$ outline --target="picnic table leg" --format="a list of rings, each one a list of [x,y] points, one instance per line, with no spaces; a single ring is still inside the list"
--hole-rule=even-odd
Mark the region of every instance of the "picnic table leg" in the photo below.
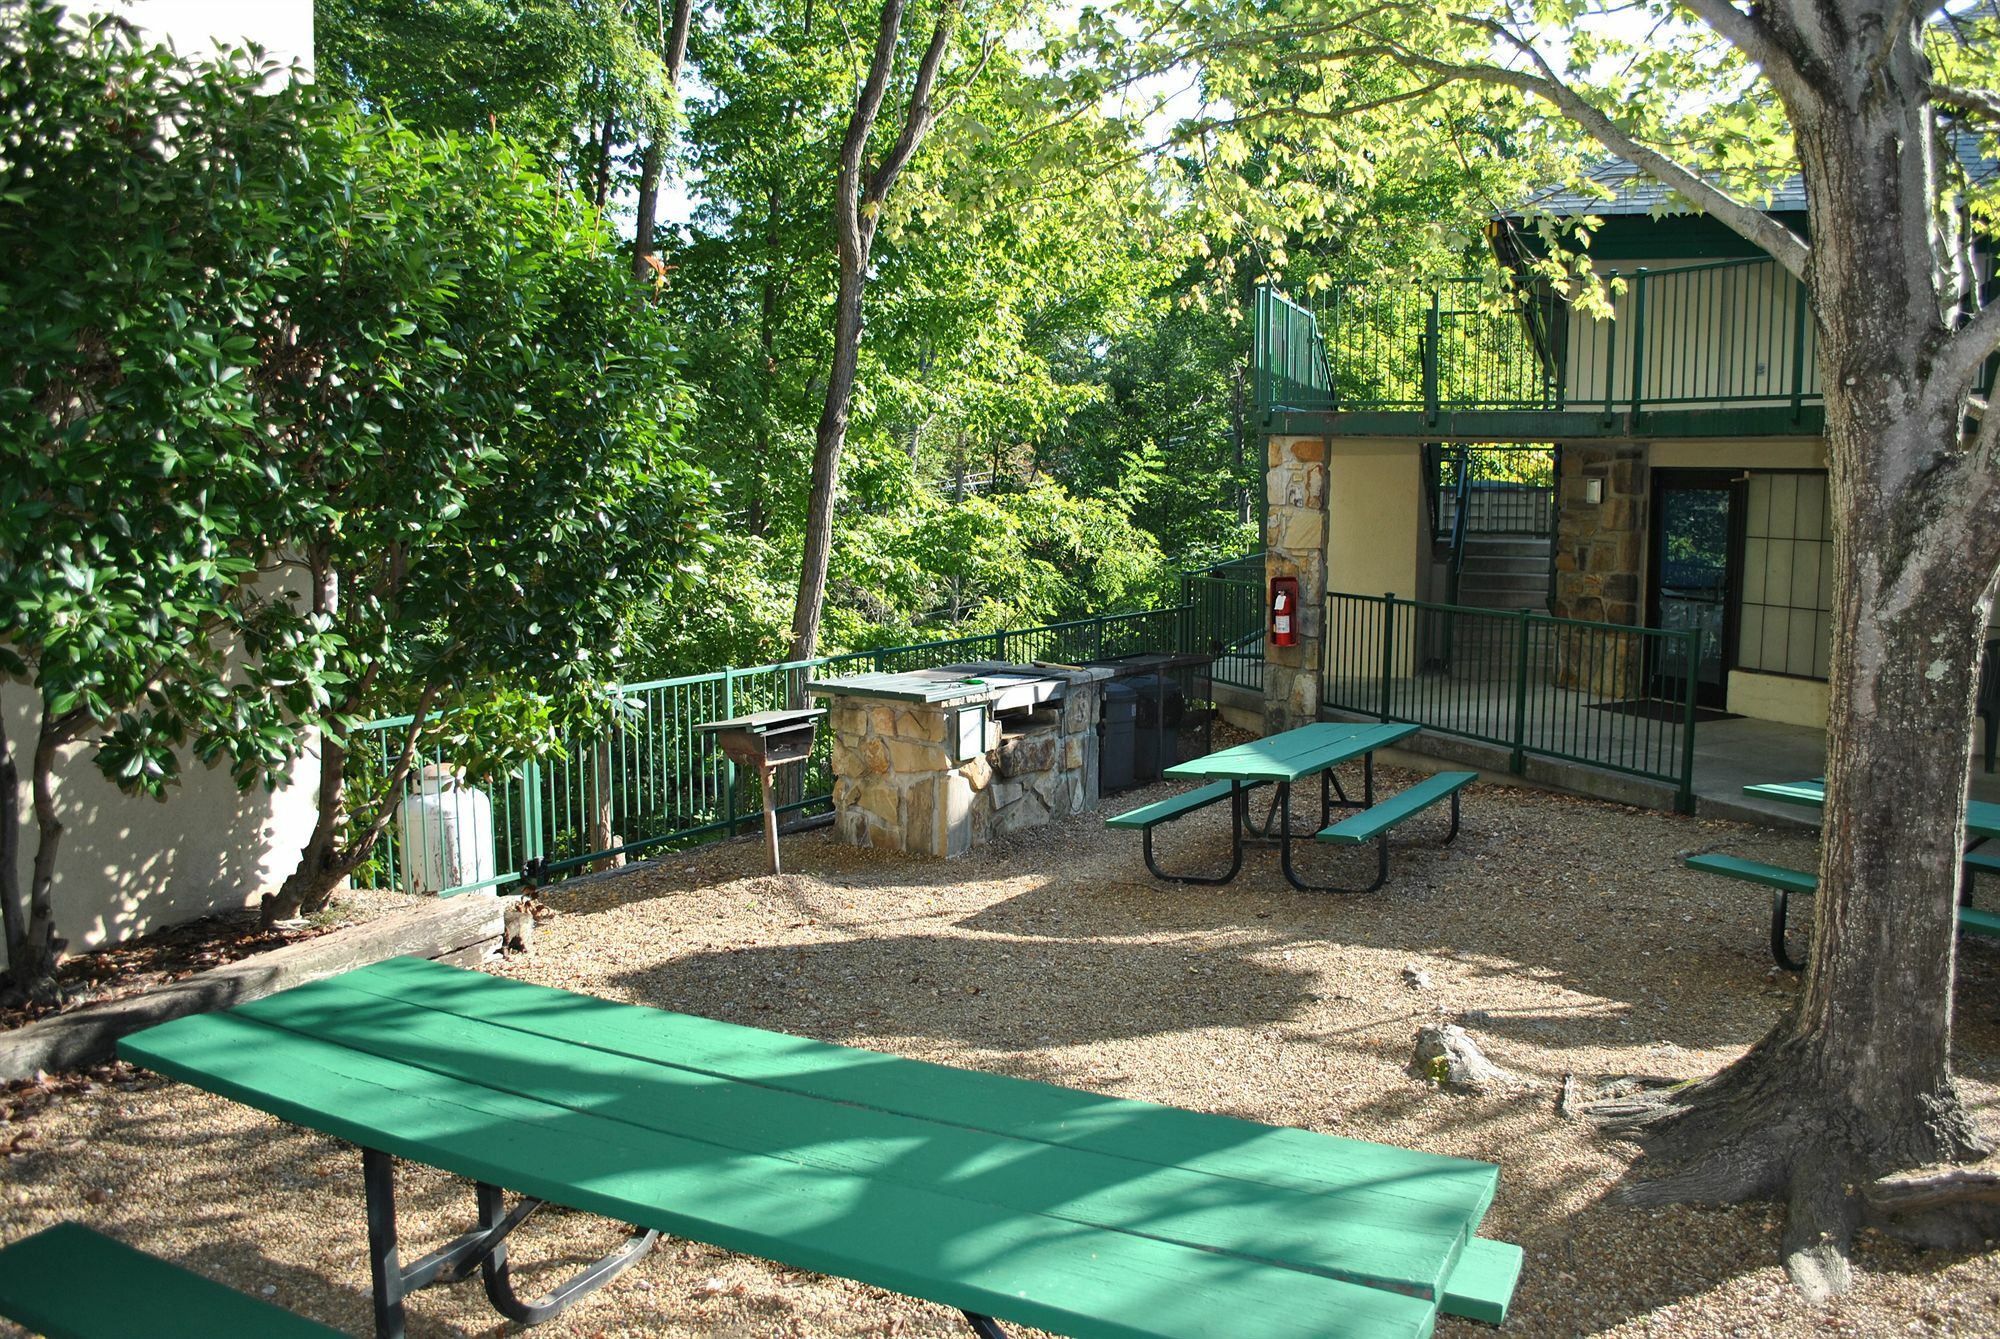
[[[506,1238],[544,1202],[526,1196],[509,1212],[500,1187],[476,1182],[477,1226],[408,1266],[401,1264],[395,1223],[394,1160],[387,1152],[362,1149],[370,1262],[377,1339],[404,1339],[406,1328],[405,1300],[409,1293],[439,1283],[449,1284],[466,1280],[476,1269],[482,1274],[489,1303],[506,1318],[529,1326],[551,1318],[574,1301],[610,1281],[649,1252],[661,1234],[654,1230],[637,1230],[624,1246],[595,1262],[533,1304],[522,1303],[514,1293],[507,1263]]]
[[[653,1247],[660,1235],[657,1230],[635,1231],[626,1244],[588,1266],[534,1303],[521,1302],[513,1289],[507,1260],[506,1235],[542,1202],[526,1198],[513,1214],[504,1213],[503,1191],[497,1186],[478,1182],[476,1192],[480,1222],[492,1241],[491,1248],[481,1253],[481,1271],[489,1303],[505,1317],[523,1325],[534,1325],[554,1317],[572,1302],[606,1284],[644,1257]]]
[[[1230,800],[1232,861],[1226,872],[1218,876],[1205,876],[1170,873],[1162,870],[1157,863],[1154,848],[1154,826],[1146,827],[1142,835],[1142,853],[1148,871],[1161,880],[1188,884],[1219,885],[1232,881],[1241,870],[1245,844],[1244,831],[1248,806],[1247,802],[1248,790],[1241,782],[1233,782]]]
[[[1289,784],[1279,783],[1280,797],[1278,801],[1281,827],[1279,845],[1281,869],[1288,882],[1302,891],[1318,892],[1365,893],[1376,891],[1386,882],[1389,860],[1387,832],[1377,838],[1378,867],[1374,881],[1364,888],[1354,889],[1333,885],[1315,885],[1301,879],[1295,869],[1292,860],[1292,836],[1290,819]]]
[[[1773,889],[1770,941],[1772,955],[1777,964],[1786,971],[1799,972],[1804,970],[1805,964],[1803,960],[1794,960],[1788,953],[1786,939],[1790,890],[1779,887]]]
[[[363,1148],[363,1167],[369,1256],[377,1339],[405,1339],[404,1278],[397,1247],[394,1200],[393,1161],[389,1154]]]

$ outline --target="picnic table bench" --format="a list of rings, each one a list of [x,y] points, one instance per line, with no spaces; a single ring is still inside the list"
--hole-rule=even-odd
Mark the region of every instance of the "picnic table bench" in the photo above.
[[[1683,863],[1690,868],[1772,888],[1769,949],[1776,964],[1786,971],[1803,971],[1805,960],[1793,957],[1787,944],[1790,897],[1815,894],[1818,886],[1816,873],[1720,853],[1703,853],[1688,857]],[[1960,855],[1966,871],[1967,901],[1956,910],[1960,931],[2000,938],[2000,915],[1969,905],[1971,877],[1978,872],[2000,872],[2000,858],[1975,846]],[[1824,781],[1813,780],[1745,785],[1745,794],[1818,809],[1824,806]],[[2000,805],[1969,800],[1966,831],[1977,843],[2000,835]]]
[[[142,1333],[149,1339],[217,1339],[228,1335],[258,1339],[340,1339],[340,1332],[197,1275],[75,1223],[62,1223],[0,1248],[0,1313],[51,1339],[127,1339]]]
[[[362,1147],[377,1335],[402,1335],[405,1292],[482,1271],[496,1306],[513,1299],[505,1277],[505,1237],[537,1202],[550,1201],[638,1226],[641,1234],[597,1269],[615,1272],[657,1230],[927,1299],[963,1311],[982,1337],[1006,1319],[1085,1339],[1428,1336],[1438,1312],[1501,1321],[1522,1262],[1519,1248],[1473,1235],[1498,1182],[1492,1165],[963,1070],[520,983],[420,960],[396,958],[222,1012],[180,1019],[124,1040],[124,1058]],[[439,1167],[476,1183],[480,1217],[472,1231],[410,1267],[401,1263],[394,1221],[393,1158]],[[501,1186],[529,1197],[504,1212]]]
[[[1303,891],[1373,892],[1388,879],[1388,831],[1435,803],[1450,799],[1451,823],[1444,841],[1453,841],[1459,830],[1459,791],[1478,777],[1470,772],[1439,773],[1377,804],[1374,797],[1373,753],[1418,731],[1416,724],[1367,724],[1319,722],[1241,744],[1165,769],[1168,778],[1208,780],[1209,784],[1106,819],[1107,826],[1142,829],[1142,853],[1149,872],[1164,880],[1193,884],[1224,884],[1239,874],[1246,846],[1256,840],[1278,846],[1284,878]],[[1219,876],[1162,870],[1156,859],[1154,830],[1164,824],[1225,800],[1231,811],[1231,864]],[[1377,841],[1376,878],[1364,888],[1354,889],[1305,882],[1293,866],[1292,842],[1307,836],[1333,845]],[[1291,787],[1316,775],[1320,782],[1320,817],[1317,831],[1293,834]],[[1276,786],[1271,810],[1261,827],[1250,823],[1248,795],[1263,784]],[[1359,800],[1349,798],[1334,769],[1357,758],[1362,762],[1362,794]],[[1336,807],[1360,811],[1338,824],[1330,821]]]

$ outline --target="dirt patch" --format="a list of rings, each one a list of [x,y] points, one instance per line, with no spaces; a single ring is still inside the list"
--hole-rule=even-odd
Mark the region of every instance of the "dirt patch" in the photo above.
[[[2000,1252],[1919,1253],[1870,1235],[1859,1245],[1856,1289],[1831,1306],[1806,1307],[1777,1266],[1779,1214],[1768,1206],[1632,1211],[1602,1202],[1635,1155],[1556,1114],[1565,1074],[1699,1077],[1737,1057],[1795,997],[1797,980],[1772,969],[1764,946],[1768,903],[1754,889],[1682,869],[1684,855],[1710,848],[1795,866],[1811,861],[1814,837],[1482,784],[1465,793],[1463,835],[1445,848],[1437,810],[1398,830],[1389,884],[1372,896],[1302,895],[1283,883],[1270,852],[1252,852],[1237,883],[1217,889],[1160,884],[1143,873],[1136,836],[1084,815],[947,863],[877,855],[835,845],[823,831],[785,838],[786,876],[769,877],[753,842],[666,856],[618,875],[548,889],[538,952],[499,969],[527,980],[854,1045],[1499,1163],[1500,1191],[1483,1231],[1524,1245],[1529,1259],[1506,1335],[1968,1335],[2000,1333]],[[351,1148],[148,1075],[37,1099],[31,1139],[5,1169],[6,1236],[72,1217],[355,1334],[370,1329],[359,1162]],[[538,1333],[553,1336],[963,1336],[962,1323],[944,1309],[691,1243],[678,1242]],[[1968,939],[1963,946],[1955,1059],[1967,1102],[1990,1128],[2000,1128],[2000,951]],[[1478,1096],[1449,1095],[1404,1073],[1419,1026],[1456,1022],[1521,1083]],[[523,1230],[524,1295],[617,1242],[617,1226],[558,1213]],[[398,1214],[412,1252],[464,1227],[471,1193],[445,1176],[407,1171]],[[420,1293],[411,1303],[413,1336],[498,1334],[476,1285]],[[1161,834],[1163,858],[1215,859],[1226,818],[1213,810]],[[1303,856],[1311,874],[1373,873],[1371,852],[1322,850]],[[1444,1318],[1440,1335],[1490,1335],[1489,1327]],[[1171,793],[1162,786],[1117,797],[1121,809]]]

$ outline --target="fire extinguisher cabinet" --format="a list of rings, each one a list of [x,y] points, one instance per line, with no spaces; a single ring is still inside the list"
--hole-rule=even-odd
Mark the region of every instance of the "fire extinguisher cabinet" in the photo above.
[[[1278,647],[1297,645],[1299,628],[1299,583],[1296,577],[1279,576],[1271,579],[1270,589],[1268,633],[1271,644]]]

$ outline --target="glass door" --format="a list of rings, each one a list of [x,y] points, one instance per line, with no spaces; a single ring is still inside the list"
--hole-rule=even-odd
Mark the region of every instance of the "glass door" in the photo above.
[[[1649,626],[1671,630],[1697,629],[1700,635],[1695,671],[1697,703],[1722,708],[1726,698],[1728,668],[1735,662],[1735,623],[1731,597],[1737,586],[1740,551],[1741,485],[1728,471],[1656,470],[1652,474],[1648,617]],[[1672,701],[1684,700],[1687,671],[1684,654],[1661,647],[1652,670],[1651,696]]]

